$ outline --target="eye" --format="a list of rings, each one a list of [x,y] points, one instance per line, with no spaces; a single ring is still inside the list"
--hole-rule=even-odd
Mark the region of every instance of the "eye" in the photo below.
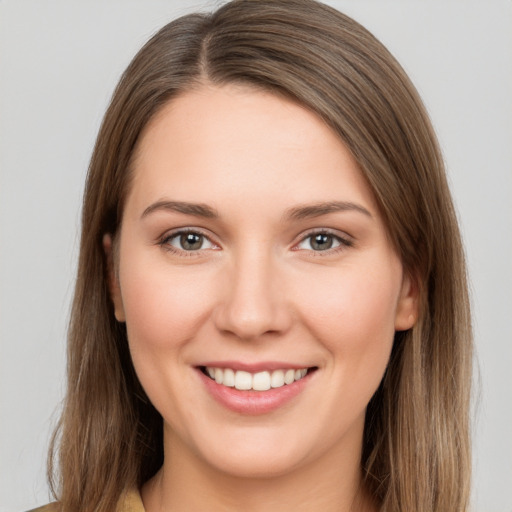
[[[297,246],[297,249],[304,250],[311,250],[316,252],[327,251],[331,249],[335,249],[341,246],[349,246],[352,244],[347,240],[345,240],[340,237],[327,232],[318,232],[309,235],[302,240]]]
[[[182,231],[169,236],[162,241],[162,245],[166,245],[179,250],[189,252],[215,248],[214,244],[204,235],[200,233],[192,231]]]

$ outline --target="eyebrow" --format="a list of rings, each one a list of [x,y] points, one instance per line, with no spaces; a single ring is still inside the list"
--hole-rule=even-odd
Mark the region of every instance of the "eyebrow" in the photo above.
[[[361,213],[371,218],[373,217],[370,212],[365,208],[357,203],[342,201],[333,201],[329,202],[322,202],[289,208],[285,213],[285,219],[294,220],[299,220],[318,217],[324,215],[337,212],[354,211]]]
[[[207,218],[217,218],[218,214],[216,210],[206,204],[186,202],[181,201],[161,200],[152,204],[145,209],[141,216],[143,218],[156,211],[172,211],[193,216]]]
[[[288,220],[300,220],[317,217],[331,213],[349,211],[355,211],[372,218],[371,214],[367,209],[360,205],[352,202],[340,201],[332,201],[330,202],[322,202],[294,207],[285,211],[284,218]],[[195,203],[180,201],[162,200],[154,203],[147,207],[142,214],[141,219],[156,211],[172,211],[188,215],[206,218],[218,218],[219,216],[216,210],[206,204],[200,203]]]

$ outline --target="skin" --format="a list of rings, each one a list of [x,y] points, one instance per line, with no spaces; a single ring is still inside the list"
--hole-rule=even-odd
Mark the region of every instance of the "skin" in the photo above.
[[[164,418],[164,466],[142,489],[142,498],[147,511],[210,510],[337,510],[377,510],[361,484],[360,458],[366,406],[379,385],[389,359],[394,333],[412,327],[417,314],[417,293],[391,244],[371,191],[349,151],[317,115],[286,99],[248,87],[204,85],[169,102],[147,126],[137,149],[132,186],[127,199],[120,230],[118,258],[111,272],[110,284],[117,320],[126,322],[130,349],[137,374],[151,401]],[[300,367],[317,367],[300,394],[282,407],[265,414],[249,415],[232,412],[211,398],[195,368],[203,362],[224,360],[248,362],[285,361]],[[207,217],[155,207],[148,213],[147,208],[165,200],[206,204],[219,215]],[[291,209],[325,202],[346,202],[357,207],[298,218],[287,216]],[[199,250],[184,250],[175,231],[185,227],[206,236]],[[322,251],[312,245],[312,233],[324,232],[333,248]],[[106,253],[112,259],[112,241],[107,234],[104,241]]]

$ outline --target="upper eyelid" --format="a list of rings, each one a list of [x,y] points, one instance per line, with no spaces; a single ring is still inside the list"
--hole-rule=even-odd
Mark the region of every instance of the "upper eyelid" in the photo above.
[[[163,240],[175,237],[175,236],[188,233],[195,233],[205,237],[213,243],[217,243],[212,239],[212,235],[206,231],[200,228],[194,227],[180,227],[182,228],[177,228],[166,231],[162,235],[158,237],[158,240]]]
[[[190,233],[194,233],[202,236],[208,240],[213,247],[191,251],[186,251],[179,248],[173,247],[174,252],[183,252],[189,254],[199,254],[203,251],[212,250],[217,250],[222,248],[220,244],[209,234],[204,231],[203,229],[194,227],[182,227],[167,231],[156,239],[155,243],[161,247],[168,246],[169,251],[171,248],[169,241],[183,234]]]
[[[313,228],[305,232],[298,236],[293,243],[294,246],[308,238],[317,234],[327,234],[346,242],[354,242],[354,237],[346,232],[335,229],[329,228]]]

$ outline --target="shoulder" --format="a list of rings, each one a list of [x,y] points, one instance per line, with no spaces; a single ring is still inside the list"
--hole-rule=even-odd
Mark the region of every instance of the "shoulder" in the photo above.
[[[54,502],[47,505],[42,506],[28,511],[26,512],[58,512],[59,510],[58,503]]]
[[[140,494],[137,489],[131,489],[123,494],[116,509],[116,512],[145,512]],[[60,512],[60,508],[58,502],[54,502],[44,506],[40,507],[27,511],[28,512]]]
[[[145,512],[142,500],[138,489],[133,488],[124,493],[124,494],[121,498],[115,512]]]

